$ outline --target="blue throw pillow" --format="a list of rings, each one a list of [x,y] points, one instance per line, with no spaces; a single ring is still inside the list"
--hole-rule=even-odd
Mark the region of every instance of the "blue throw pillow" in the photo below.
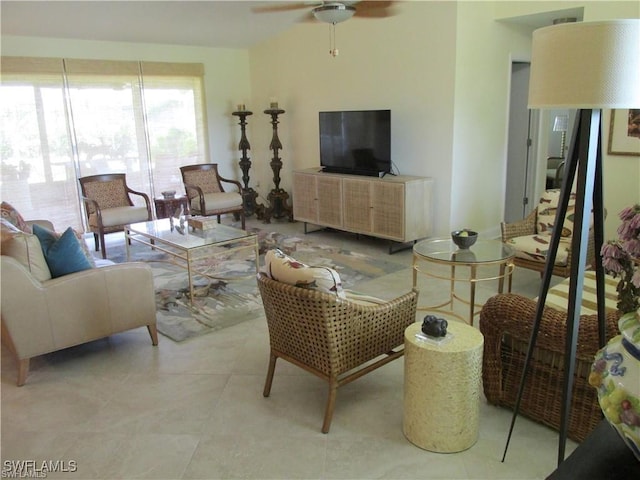
[[[33,228],[33,233],[39,240],[47,263],[53,278],[80,271],[92,268],[71,226],[60,236],[34,223]]]

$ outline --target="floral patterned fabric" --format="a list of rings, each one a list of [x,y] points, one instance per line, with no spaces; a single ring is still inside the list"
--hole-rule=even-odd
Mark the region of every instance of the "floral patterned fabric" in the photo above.
[[[20,214],[12,205],[8,203],[3,201],[0,205],[0,212],[1,218],[7,221],[21,231],[31,233],[31,229],[23,218]]]
[[[184,172],[184,181],[186,184],[193,185],[200,187],[204,194],[221,192],[220,190],[215,170],[211,169],[212,170],[189,170]],[[192,198],[193,191],[190,191],[189,194]]]
[[[101,209],[107,209],[119,207],[130,206],[129,199],[124,183],[120,180],[113,180],[109,181],[99,181],[84,184],[85,195],[89,198],[96,201]]]
[[[317,290],[333,294],[341,298],[346,298],[339,275],[334,269],[327,267],[313,267],[297,261],[291,257],[288,256],[278,249],[268,250],[265,256],[265,265],[264,270],[272,279],[295,286]]]
[[[2,236],[1,251],[2,255],[10,256],[20,263],[30,271],[34,278],[41,282],[51,279],[51,274],[38,239],[35,235],[20,230],[7,219],[3,216],[0,221]]]

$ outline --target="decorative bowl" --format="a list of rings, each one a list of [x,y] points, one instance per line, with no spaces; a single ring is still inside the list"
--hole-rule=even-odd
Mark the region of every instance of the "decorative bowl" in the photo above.
[[[454,243],[461,249],[468,249],[476,242],[478,234],[477,232],[467,229],[464,229],[451,232],[451,237]]]
[[[161,193],[165,199],[170,199],[175,197],[176,191],[174,190],[168,190],[170,191],[165,191],[161,192]]]

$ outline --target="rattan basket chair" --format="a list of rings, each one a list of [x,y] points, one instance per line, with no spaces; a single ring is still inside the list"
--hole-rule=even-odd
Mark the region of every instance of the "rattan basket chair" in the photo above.
[[[487,402],[512,409],[515,405],[537,305],[537,301],[515,294],[498,294],[488,300],[481,311],[479,327],[485,338],[483,362],[483,387]],[[543,314],[520,405],[519,412],[527,417],[558,430],[560,425],[564,371],[564,358],[566,331],[566,313],[546,307]],[[602,419],[602,412],[598,403],[596,389],[587,383],[595,353],[598,349],[598,328],[597,315],[582,315],[580,319],[573,393],[569,420],[568,437],[579,442],[583,441]],[[618,316],[617,310],[606,313],[606,335],[608,339],[618,334],[617,324]]]
[[[329,390],[322,431],[328,434],[333,414],[337,389],[403,355],[404,333],[405,328],[415,322],[418,292],[414,290],[388,302],[372,306],[364,306],[328,293],[297,287],[273,280],[263,273],[259,273],[257,278],[267,320],[270,340],[270,360],[263,394],[267,398],[270,394],[277,359],[282,358],[328,382]]]

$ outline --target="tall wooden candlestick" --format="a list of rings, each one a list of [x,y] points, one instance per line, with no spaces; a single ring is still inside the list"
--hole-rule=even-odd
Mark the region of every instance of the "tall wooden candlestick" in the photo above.
[[[263,112],[271,116],[271,123],[273,127],[273,136],[270,144],[270,148],[273,152],[273,157],[270,163],[274,176],[273,179],[275,186],[268,195],[269,206],[258,206],[257,213],[258,218],[262,218],[265,223],[269,223],[272,217],[278,219],[287,216],[289,221],[293,221],[293,211],[291,206],[287,205],[287,200],[290,196],[284,189],[280,188],[280,171],[282,167],[282,162],[278,155],[278,150],[282,150],[282,145],[278,137],[277,129],[278,121],[278,116],[285,113],[284,110],[277,108],[277,103]]]
[[[251,162],[246,152],[251,148],[248,140],[246,136],[246,127],[247,123],[246,118],[252,114],[252,111],[240,110],[231,114],[240,118],[241,138],[239,144],[239,148],[242,152],[241,160],[239,161],[239,165],[243,173],[242,180],[244,185],[241,192],[245,216],[251,216],[256,210],[256,199],[258,195],[256,191],[253,188],[249,187],[249,171],[251,166]]]

